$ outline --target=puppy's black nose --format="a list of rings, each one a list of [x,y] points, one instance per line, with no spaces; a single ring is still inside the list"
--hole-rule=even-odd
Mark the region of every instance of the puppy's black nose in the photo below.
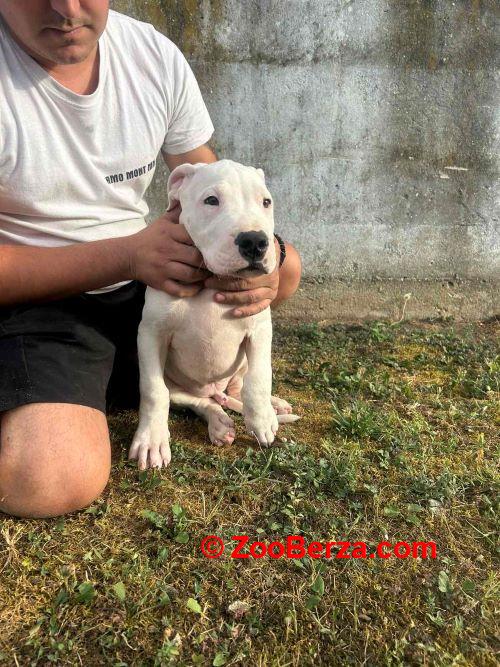
[[[235,244],[238,245],[240,254],[252,263],[263,258],[269,245],[269,242],[266,234],[261,231],[252,231],[248,232],[241,232],[235,239]]]

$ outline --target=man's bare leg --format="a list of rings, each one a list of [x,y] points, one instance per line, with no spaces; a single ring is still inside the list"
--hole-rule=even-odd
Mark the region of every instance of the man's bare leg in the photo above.
[[[48,517],[61,515],[85,507],[101,494],[109,478],[111,457],[108,427],[105,415],[96,409],[78,405],[57,403],[33,403],[0,414],[0,510],[8,514],[21,517]]]

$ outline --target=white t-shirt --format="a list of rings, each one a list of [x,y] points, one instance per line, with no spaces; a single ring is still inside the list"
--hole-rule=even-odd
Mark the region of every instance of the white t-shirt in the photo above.
[[[99,40],[99,81],[97,89],[90,95],[78,95],[57,82],[16,43],[0,16],[0,244],[21,244],[49,247],[130,235],[145,227],[145,217],[149,210],[143,196],[152,179],[159,150],[176,155],[192,150],[209,141],[214,129],[193,73],[179,49],[152,26],[110,10],[106,28]],[[103,288],[112,289],[124,283]]]

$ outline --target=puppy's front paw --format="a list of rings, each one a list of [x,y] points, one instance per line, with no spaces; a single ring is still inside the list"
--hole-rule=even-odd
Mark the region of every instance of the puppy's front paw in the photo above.
[[[129,453],[129,460],[138,460],[139,469],[143,470],[147,468],[160,468],[169,464],[171,459],[171,452],[169,443],[170,437],[167,420],[163,417],[160,419],[153,420],[145,424],[140,423],[133,440]]]
[[[245,423],[248,433],[257,439],[259,443],[264,446],[272,444],[278,429],[278,419],[273,407],[270,402],[267,406],[255,411],[244,411]]]

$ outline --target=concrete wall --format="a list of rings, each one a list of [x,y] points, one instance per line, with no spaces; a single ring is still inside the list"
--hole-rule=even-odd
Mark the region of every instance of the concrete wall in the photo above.
[[[195,70],[216,128],[215,147],[219,155],[264,168],[276,201],[278,231],[297,246],[304,257],[306,275],[347,279],[400,279],[435,280],[454,278],[492,280],[500,278],[500,230],[498,216],[498,166],[499,144],[498,46],[500,3],[495,0],[118,0],[110,4],[117,10],[152,23],[180,46]],[[154,216],[164,208],[166,171],[159,170],[149,198]]]

